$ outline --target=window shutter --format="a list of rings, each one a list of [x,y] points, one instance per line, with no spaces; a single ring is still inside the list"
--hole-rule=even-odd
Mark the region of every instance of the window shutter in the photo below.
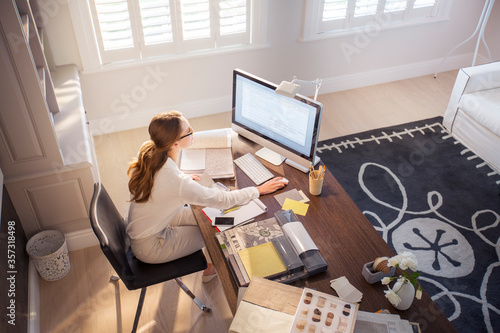
[[[101,61],[103,64],[126,59],[131,59],[139,57],[136,34],[133,29],[133,24],[130,14],[129,16],[130,4],[128,0],[93,0],[94,4],[92,8],[95,18],[94,22],[97,39],[99,45]]]
[[[320,32],[327,31],[343,29],[347,28],[348,8],[348,0],[324,0],[322,3],[322,8],[320,8],[321,13],[320,20],[318,27]]]
[[[250,21],[250,7],[249,0],[220,0],[219,2],[218,13],[216,13],[216,18],[213,22],[216,27],[216,41],[217,47],[221,47],[230,45],[245,44],[250,43],[250,28],[251,30]]]
[[[413,9],[410,14],[410,19],[416,20],[417,19],[423,19],[436,16],[438,4],[439,0],[415,0],[414,2]]]
[[[139,43],[141,51],[141,57],[144,58],[165,54],[169,54],[178,52],[178,42],[175,37],[177,31],[175,18],[171,9],[176,6],[169,0],[138,0],[137,22],[141,23],[137,27],[139,37],[141,36]]]
[[[378,15],[382,16],[383,25],[389,25],[393,23],[402,23],[414,20],[424,19],[432,17],[436,15],[438,3],[444,0],[343,0],[320,0],[320,4],[317,9],[319,10],[317,29],[316,34],[320,34],[333,31],[346,31],[350,29],[361,28],[376,24]],[[309,13],[306,20],[311,20],[311,16]],[[314,8],[314,6],[310,6],[307,8]],[[310,23],[305,25],[310,27]]]
[[[145,58],[183,52],[213,49],[233,45],[243,45],[251,42],[251,19],[252,1],[261,2],[257,0],[88,0],[90,5],[92,19],[95,27],[94,32],[99,48],[101,64],[105,64],[116,61]]]
[[[167,0],[139,0],[141,23],[144,42],[144,45],[152,45],[162,43],[173,43],[173,38],[172,19],[171,17],[169,1]]]
[[[211,26],[212,14],[213,10],[209,0],[175,0],[177,10],[176,14],[178,18],[178,34],[175,36],[178,38],[179,48],[180,52],[185,52],[206,49],[210,49],[215,47],[215,36]]]
[[[379,0],[356,0],[355,3],[354,17],[358,17],[365,16],[375,15],[377,12]]]

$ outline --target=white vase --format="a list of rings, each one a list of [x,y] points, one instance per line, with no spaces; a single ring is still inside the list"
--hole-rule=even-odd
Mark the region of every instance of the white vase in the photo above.
[[[397,282],[395,283],[392,289],[399,296],[401,300],[399,304],[397,305],[392,304],[396,309],[401,310],[407,310],[411,305],[415,297],[415,290],[414,285],[407,281],[403,282],[405,283]]]

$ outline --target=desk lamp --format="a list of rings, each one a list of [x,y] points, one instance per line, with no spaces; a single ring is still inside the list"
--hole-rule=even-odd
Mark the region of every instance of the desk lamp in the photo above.
[[[295,76],[291,82],[286,81],[282,81],[280,85],[275,89],[276,93],[289,97],[293,98],[295,96],[302,86],[306,85],[310,85],[312,84],[316,85],[316,89],[314,99],[316,101],[318,93],[322,83],[322,80],[318,78],[316,80],[312,81],[298,80]]]

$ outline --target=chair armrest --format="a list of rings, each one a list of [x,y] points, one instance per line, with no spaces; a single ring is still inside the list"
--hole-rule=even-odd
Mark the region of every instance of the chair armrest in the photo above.
[[[463,94],[471,93],[500,87],[500,62],[495,62],[478,66],[463,68],[459,71],[451,94],[449,103],[446,110],[443,121],[443,125],[450,131],[452,126],[453,121],[458,110],[458,105]]]
[[[461,69],[469,78],[464,91],[463,94],[469,93],[491,89],[500,88],[500,62],[494,62],[478,66],[465,68]]]

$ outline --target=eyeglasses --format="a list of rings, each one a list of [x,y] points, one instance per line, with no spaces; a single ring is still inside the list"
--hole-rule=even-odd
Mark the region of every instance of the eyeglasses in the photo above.
[[[190,126],[188,130],[188,133],[180,137],[179,140],[180,140],[191,135],[193,135],[194,131],[192,127]]]

